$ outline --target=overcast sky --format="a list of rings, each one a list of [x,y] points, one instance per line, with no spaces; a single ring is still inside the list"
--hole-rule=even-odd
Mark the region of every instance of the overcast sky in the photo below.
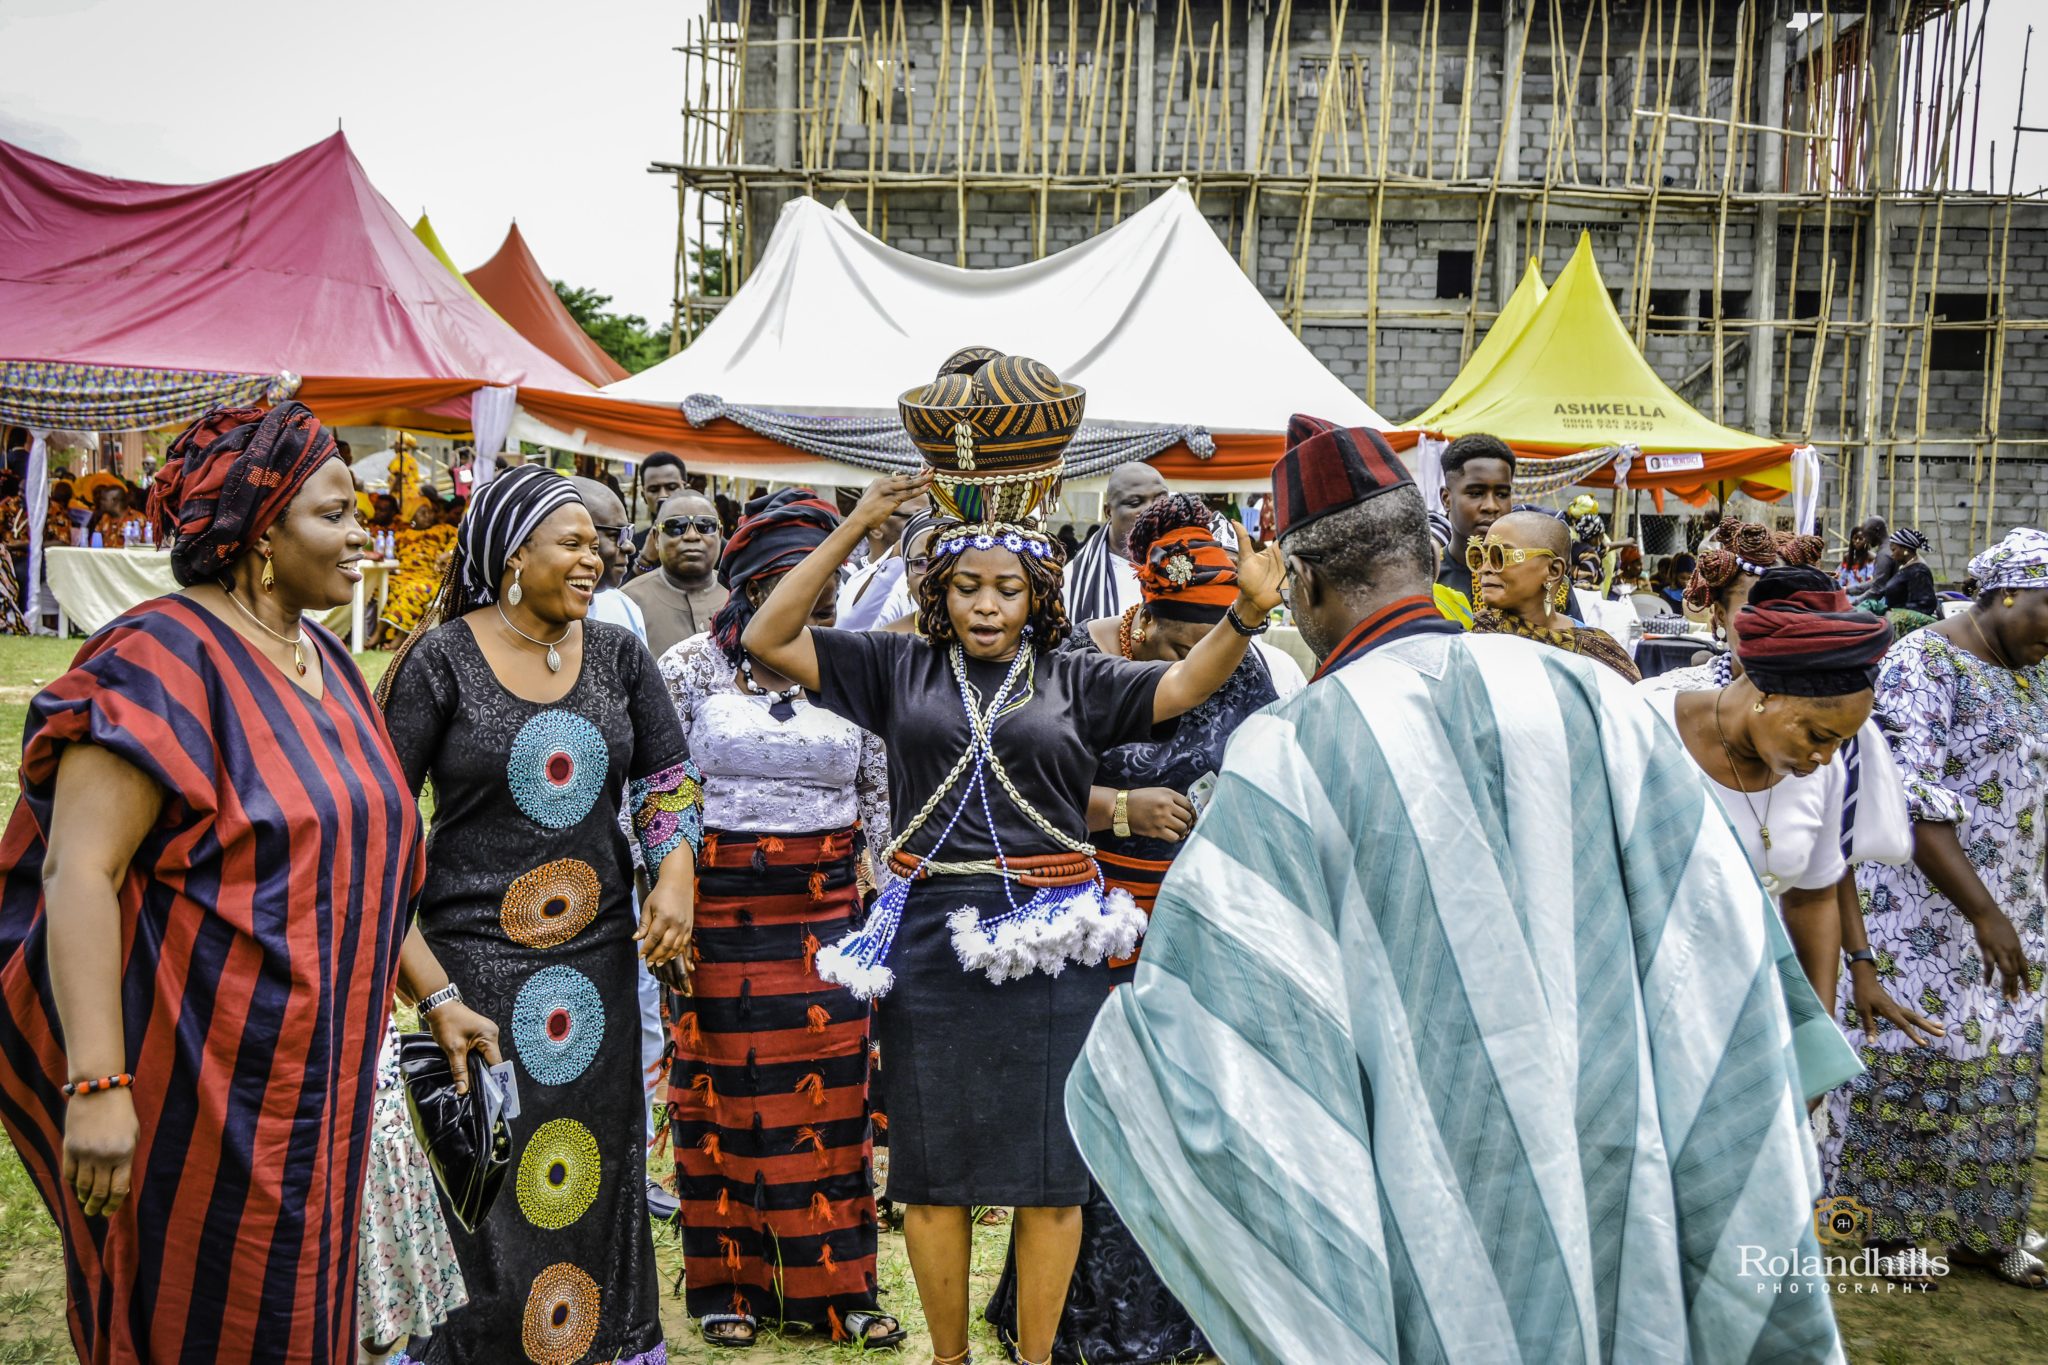
[[[409,223],[425,207],[459,267],[472,268],[490,256],[515,216],[544,268],[561,278],[611,294],[628,310],[663,320],[670,302],[676,221],[672,182],[646,174],[648,162],[678,155],[682,61],[674,50],[703,0],[358,0],[320,7],[288,0],[0,0],[0,46],[8,76],[0,86],[0,138],[101,173],[165,182],[202,181],[280,158],[333,132],[339,118],[371,178]],[[1977,184],[1996,128],[2003,186],[2026,21],[2048,10],[2039,0],[1992,0]],[[2048,127],[2048,18],[2042,18],[2032,89],[2030,123]],[[2018,182],[2026,189],[2048,183],[2048,134],[2025,139]]]

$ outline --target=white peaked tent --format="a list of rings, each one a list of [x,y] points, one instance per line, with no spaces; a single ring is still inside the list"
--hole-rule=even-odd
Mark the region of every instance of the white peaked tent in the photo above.
[[[1224,248],[1183,183],[1120,224],[1072,248],[1027,265],[993,270],[964,269],[897,251],[860,227],[850,216],[804,196],[786,205],[755,272],[691,346],[652,369],[607,386],[606,397],[671,407],[702,393],[730,403],[794,413],[871,416],[892,413],[898,393],[927,381],[948,353],[971,343],[1032,356],[1088,390],[1088,422],[1145,427],[1200,427],[1217,436],[1260,436],[1265,441],[1219,441],[1214,475],[1238,483],[1236,465],[1263,482],[1292,412],[1306,412],[1345,424],[1385,429],[1389,425],[1308,352]]]

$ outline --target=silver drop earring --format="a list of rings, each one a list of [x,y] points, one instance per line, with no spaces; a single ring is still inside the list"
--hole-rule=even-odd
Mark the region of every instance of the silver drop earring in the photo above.
[[[515,574],[514,581],[507,593],[507,600],[511,605],[516,606],[520,604],[523,598],[523,591],[520,580],[523,573],[523,567],[515,567]]]

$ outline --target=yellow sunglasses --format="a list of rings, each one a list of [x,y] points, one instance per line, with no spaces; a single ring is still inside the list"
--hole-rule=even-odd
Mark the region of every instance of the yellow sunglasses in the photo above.
[[[1520,566],[1532,557],[1559,557],[1556,552],[1546,549],[1528,549],[1508,546],[1476,536],[1470,538],[1466,553],[1466,564],[1474,574],[1486,568],[1498,573],[1510,564]]]

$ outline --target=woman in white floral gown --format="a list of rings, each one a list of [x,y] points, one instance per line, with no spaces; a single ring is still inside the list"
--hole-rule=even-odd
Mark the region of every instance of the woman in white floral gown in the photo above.
[[[414,1129],[399,1066],[395,1019],[388,1027],[379,1065],[367,1165],[357,1278],[359,1337],[363,1361],[393,1364],[410,1359],[402,1344],[418,1345],[467,1298],[463,1277],[440,1211],[433,1176]]]
[[[1862,1051],[1867,1071],[1830,1098],[1833,1134],[1822,1152],[1831,1194],[1853,1197],[1869,1209],[1871,1240],[1905,1278],[1926,1278],[1918,1247],[1929,1242],[2027,1288],[2048,1288],[2048,1271],[2026,1245],[2043,1062],[2043,964],[2048,955],[2043,875],[2048,866],[2048,666],[2048,534],[2024,527],[1970,564],[1983,593],[1970,611],[1909,635],[1888,653],[1877,687],[1877,713],[1906,781],[1916,843],[1915,862],[1896,867],[1865,864],[1858,873],[1880,977],[1893,996],[1944,1025],[1946,1036],[1923,1048],[1887,1024]]]

